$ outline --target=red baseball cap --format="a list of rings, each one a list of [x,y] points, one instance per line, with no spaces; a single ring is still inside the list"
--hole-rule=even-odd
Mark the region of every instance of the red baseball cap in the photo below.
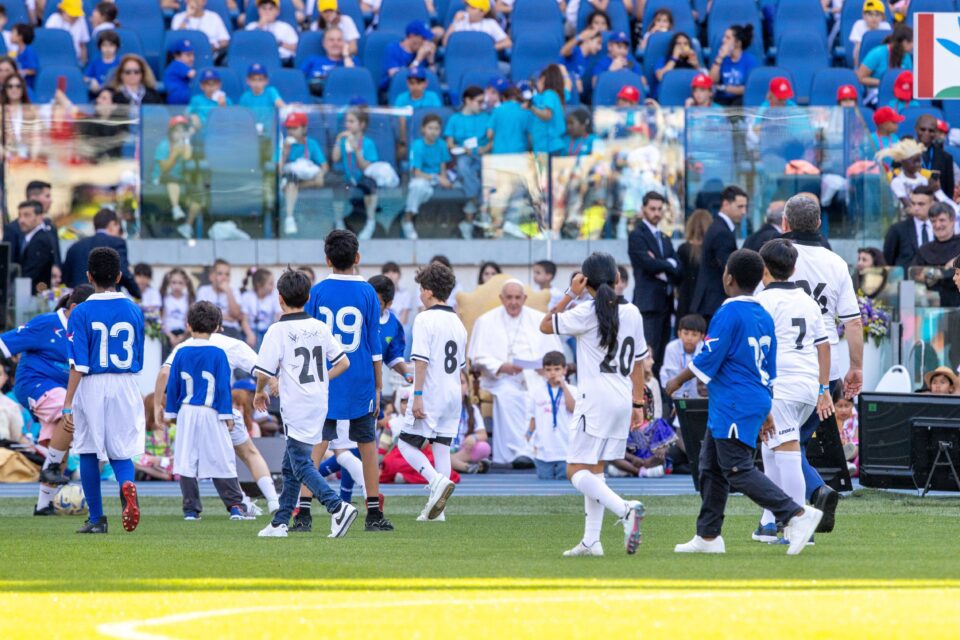
[[[894,96],[899,100],[907,102],[913,99],[913,85],[914,79],[911,71],[902,71],[897,77],[893,89]]]
[[[858,96],[856,88],[852,85],[847,84],[839,87],[837,93],[837,102],[845,100],[857,100]]]
[[[288,128],[305,127],[307,126],[308,122],[307,114],[302,112],[291,112],[286,118],[283,125]]]
[[[710,76],[704,73],[696,74],[691,83],[691,88],[698,88],[711,89],[713,86],[713,82]]]
[[[904,116],[900,115],[892,108],[887,105],[876,110],[873,116],[874,125],[878,125],[890,122],[899,124],[905,120]]]
[[[769,86],[769,90],[772,95],[779,100],[788,100],[794,96],[793,90],[789,80],[787,78],[778,76],[771,79]]]
[[[176,126],[189,126],[190,120],[184,115],[175,115],[169,119],[168,124],[168,129],[171,129]]]
[[[640,93],[638,89],[631,85],[626,85],[621,88],[616,97],[623,100],[633,103],[638,103],[640,99]]]

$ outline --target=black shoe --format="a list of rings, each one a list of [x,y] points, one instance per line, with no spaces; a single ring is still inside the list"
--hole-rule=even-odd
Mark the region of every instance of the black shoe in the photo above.
[[[393,531],[394,528],[391,522],[384,517],[382,511],[372,512],[368,511],[365,522],[365,531]]]
[[[816,529],[816,533],[828,533],[832,532],[835,526],[835,516],[839,498],[839,494],[828,486],[823,484],[817,491],[813,497],[813,506],[823,512],[823,516],[819,524]]]
[[[45,508],[39,509],[35,507],[33,514],[35,516],[52,516],[56,515],[54,507],[52,503],[49,503]]]
[[[479,461],[479,468],[478,473],[483,474],[488,473],[490,467],[490,463],[487,459],[483,459]]]
[[[65,485],[69,483],[69,478],[61,472],[59,465],[54,465],[41,470],[39,476],[39,481],[45,484],[57,486]]]
[[[312,531],[312,515],[308,512],[298,512],[294,519],[293,525],[289,528],[289,532],[294,533],[304,533]]]
[[[76,533],[85,534],[104,534],[108,533],[108,529],[107,518],[103,515],[96,523],[89,520],[85,522],[84,526],[77,530]]]

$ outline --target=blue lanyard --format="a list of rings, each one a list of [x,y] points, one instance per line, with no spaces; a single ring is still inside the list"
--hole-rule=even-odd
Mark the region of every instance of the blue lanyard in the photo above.
[[[563,390],[562,386],[557,389],[557,394],[555,397],[549,382],[547,382],[547,390],[551,401],[552,423],[553,428],[556,429],[558,424],[557,417],[558,419],[559,402],[563,395]]]
[[[922,166],[924,169],[931,170],[933,162],[933,148],[931,147],[924,152],[921,156]],[[928,152],[930,157],[929,160],[927,158]]]

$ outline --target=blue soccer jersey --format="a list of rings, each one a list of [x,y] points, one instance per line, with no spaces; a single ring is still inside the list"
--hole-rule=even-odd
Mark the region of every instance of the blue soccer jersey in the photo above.
[[[144,340],[144,318],[139,306],[119,292],[106,292],[92,295],[72,311],[68,323],[68,355],[70,364],[81,374],[114,374],[137,373],[142,369]]]
[[[185,405],[211,408],[217,412],[221,420],[233,419],[231,392],[231,372],[225,352],[206,340],[196,339],[178,349],[171,365],[166,394],[165,415],[169,418],[175,418],[180,408]]]
[[[329,405],[327,418],[340,420],[355,419],[374,412],[375,394],[374,366],[379,367],[382,356],[380,333],[380,308],[375,289],[360,276],[332,274],[312,287],[310,298],[305,309],[308,314],[326,323],[340,342],[351,363],[347,371],[330,382]]]
[[[382,356],[383,361],[388,367],[392,367],[399,363],[404,361],[404,355],[406,346],[404,329],[399,320],[389,309],[381,318],[379,327]]]
[[[66,388],[69,374],[67,328],[68,323],[64,310],[43,314],[33,318],[24,325],[0,335],[0,351],[6,359],[21,353],[16,372],[15,394],[21,405],[29,409],[29,399],[37,401],[50,389],[58,387]]]
[[[776,376],[776,359],[777,343],[773,319],[753,296],[739,296],[725,301],[711,321],[700,353],[688,367],[707,385],[709,393],[708,427],[715,438],[737,438],[752,448],[756,445],[761,425],[770,412],[773,382]]]

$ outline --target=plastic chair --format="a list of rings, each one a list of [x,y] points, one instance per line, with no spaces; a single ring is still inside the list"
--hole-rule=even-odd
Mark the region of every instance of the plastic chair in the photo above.
[[[69,66],[52,66],[39,69],[36,80],[34,91],[34,102],[39,103],[48,103],[52,101],[56,91],[59,78],[62,77],[66,79],[66,97],[75,104],[83,104],[89,101],[88,92],[84,82],[83,73],[74,65]]]
[[[862,63],[867,54],[873,49],[879,46],[883,46],[883,40],[892,32],[888,30],[875,30],[866,32],[861,42],[861,46],[859,54],[859,61],[858,66]],[[852,50],[851,52],[851,60],[852,58]]]
[[[691,90],[690,85],[694,77],[698,75],[699,71],[690,69],[674,69],[664,75],[662,80],[659,85],[658,101],[663,107],[674,106],[684,106],[686,100],[691,94]]]
[[[538,74],[548,65],[559,61],[559,51],[563,44],[561,37],[548,31],[536,31],[528,33],[524,33],[514,45],[511,60],[511,79],[515,82],[529,80]]]
[[[77,66],[78,63],[72,38],[66,30],[40,28],[35,31],[35,38],[32,45],[38,57],[39,68],[51,66]]]
[[[398,33],[379,30],[369,35],[362,51],[363,57],[363,66],[369,70],[378,87],[386,88],[387,84],[384,67],[385,52],[388,46],[403,39],[402,31]]]
[[[788,70],[780,67],[770,66],[754,68],[750,75],[747,79],[743,101],[745,106],[755,107],[760,105],[766,98],[769,88],[770,81],[775,77],[782,76],[789,79],[796,93],[796,85],[793,79],[792,73]]]
[[[323,103],[333,105],[344,106],[349,105],[351,101],[357,98],[363,99],[367,104],[372,106],[377,104],[377,91],[372,75],[368,69],[360,67],[353,68],[339,67],[330,71],[325,84]]]
[[[629,85],[633,86],[639,90],[642,102],[644,95],[642,77],[631,71],[622,70],[618,71],[608,71],[601,74],[597,77],[597,82],[593,94],[593,103],[594,107],[603,106],[614,106],[616,102],[616,96],[623,87]]]
[[[300,34],[294,60],[294,67],[299,69],[304,62],[311,56],[316,55],[322,55],[324,52],[322,45],[324,33],[320,31],[306,31]]]
[[[411,21],[420,20],[429,23],[430,17],[423,0],[383,0],[379,13],[379,22],[376,31],[389,31],[404,34],[406,25]]]
[[[297,69],[282,68],[273,72],[270,77],[270,85],[276,88],[285,103],[304,103],[309,104],[315,102],[314,98],[310,92],[304,75]]]
[[[475,71],[488,73],[492,76],[498,74],[497,56],[493,40],[489,35],[477,32],[456,32],[451,35],[447,44],[444,63],[446,84],[452,95],[459,95],[462,89],[462,77],[466,71]]]
[[[254,63],[259,63],[265,66],[270,73],[281,68],[281,64],[277,42],[272,34],[262,31],[239,31],[234,33],[228,46],[227,57],[228,66],[236,71],[241,77],[245,76],[248,66]]]
[[[819,0],[778,0],[773,27],[774,42],[778,43],[783,34],[789,30],[805,31],[810,38],[816,33],[826,45],[827,35],[827,25],[823,10]]]
[[[841,85],[853,85],[857,90],[859,100],[860,93],[860,85],[856,75],[853,70],[845,68],[829,68],[820,70],[814,75],[810,92],[810,104],[816,106],[837,106],[836,94]]]
[[[264,166],[261,159],[261,143],[255,126],[256,122],[252,111],[239,108],[223,108],[210,111],[204,142],[205,154],[209,168],[209,216],[220,218],[238,218],[263,217],[266,224],[268,214],[264,206],[265,196]],[[265,231],[270,225],[265,224]]]
[[[810,37],[807,32],[790,30],[782,35],[778,48],[777,65],[790,71],[794,80],[794,90],[798,102],[805,103],[809,100],[810,91],[814,74],[820,70],[829,67],[829,57],[825,42]]]
[[[606,12],[610,18],[612,31],[621,31],[626,33],[630,33],[629,17],[622,0],[611,0],[609,4]],[[595,9],[591,3],[587,2],[581,2],[578,10],[577,19],[577,32],[582,31],[585,26],[587,18]]]

